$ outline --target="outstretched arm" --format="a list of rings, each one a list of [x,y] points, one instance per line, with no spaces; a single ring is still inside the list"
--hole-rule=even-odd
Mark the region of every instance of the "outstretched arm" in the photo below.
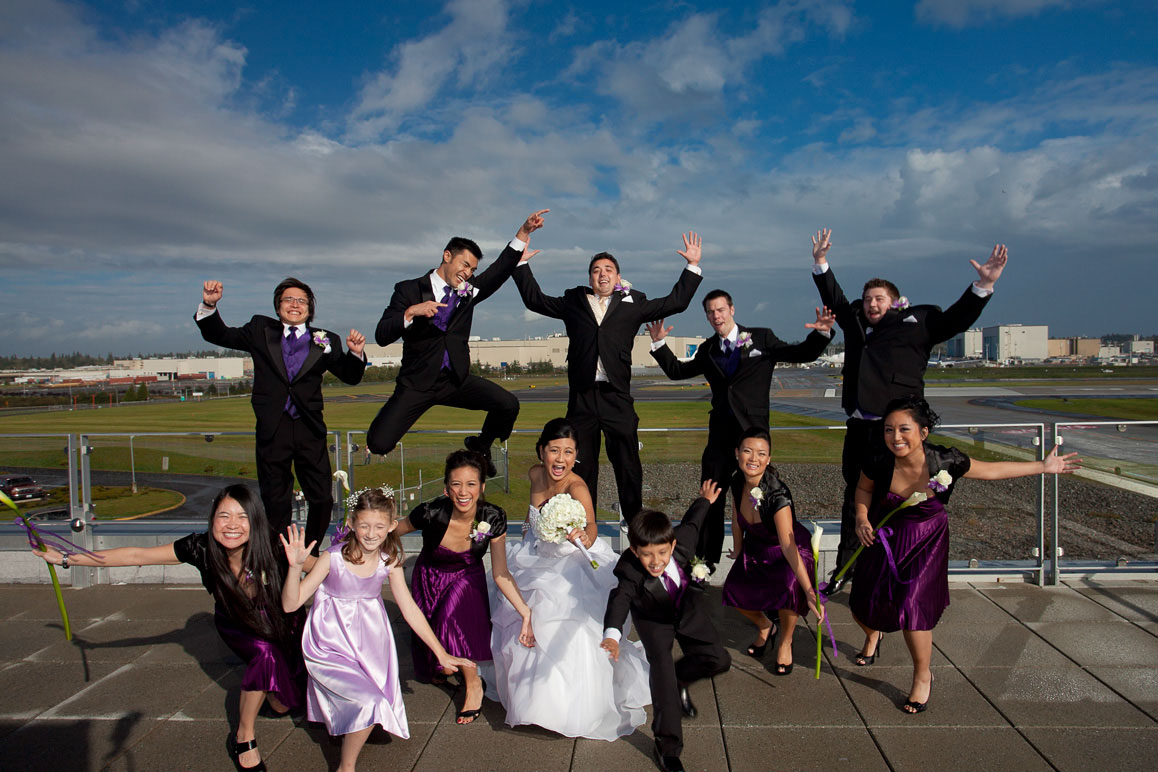
[[[491,552],[492,575],[496,586],[515,609],[522,619],[522,624],[518,641],[523,645],[529,648],[536,645],[531,622],[531,610],[522,597],[516,584],[508,569],[505,548],[505,535],[492,539],[490,544]]]
[[[1056,445],[1044,461],[1024,462],[987,462],[971,459],[969,469],[963,476],[968,479],[996,480],[1044,474],[1067,474],[1072,473],[1081,467],[1081,461],[1076,452],[1059,456]]]
[[[687,361],[680,361],[665,342],[661,345],[655,345],[665,340],[667,335],[674,327],[665,327],[663,318],[645,325],[652,339],[653,343],[650,353],[657,362],[667,377],[673,380],[680,380],[702,375],[704,371],[702,360],[698,355]]]
[[[521,260],[527,259],[526,246],[532,233],[542,227],[544,222],[543,215],[550,211],[545,209],[530,215],[520,227],[513,241],[505,247],[497,260],[485,270],[475,275],[471,282],[478,290],[474,302],[481,302],[494,294],[511,275],[512,271],[518,266]],[[519,244],[524,245],[520,249]]]
[[[331,553],[327,551],[318,556],[305,579],[300,579],[304,565],[317,541],[305,545],[305,529],[291,523],[287,530],[287,534],[278,536],[284,550],[288,566],[287,574],[283,584],[282,599],[283,610],[289,614],[300,608],[313,594],[328,574],[330,569]]]
[[[512,276],[523,302],[527,309],[551,318],[562,319],[566,300],[562,297],[545,295],[534,276],[529,263],[524,260],[516,267]]]
[[[983,266],[971,258],[970,263],[977,272],[979,277],[976,283],[978,289],[985,291],[992,291],[996,282],[1000,278],[1007,261],[1007,247],[1003,244],[996,244],[993,249],[989,258]]]
[[[96,551],[91,555],[83,553],[69,554],[70,566],[103,567],[140,566],[155,565],[177,565],[181,562],[177,557],[174,547],[171,543],[152,547],[127,547]],[[36,547],[31,550],[33,554],[51,564],[60,565],[64,554],[49,546],[45,552]]]
[[[443,671],[448,673],[457,672],[460,667],[476,667],[475,663],[469,660],[452,656],[445,649],[431,628],[428,621],[414,600],[405,579],[403,568],[399,565],[390,567],[389,580],[391,591],[404,619],[419,638],[433,652]]]
[[[815,308],[816,322],[805,323],[805,327],[814,330],[802,342],[795,344],[787,344],[769,331],[767,334],[769,339],[761,349],[765,356],[779,362],[801,363],[814,361],[821,355],[831,339],[835,317],[827,307],[822,308]]]
[[[838,322],[843,326],[852,321],[851,318],[841,318],[842,314],[849,313],[849,303],[827,262],[827,254],[832,245],[830,229],[821,229],[812,239],[813,271],[813,278],[825,307],[832,309],[838,318]]]
[[[224,323],[216,307],[223,294],[223,284],[216,280],[208,280],[203,283],[202,301],[195,315],[195,320],[201,332],[203,339],[212,344],[233,349],[252,352],[248,337],[242,329],[229,327]]]
[[[700,265],[702,254],[702,239],[696,232],[682,234],[684,249],[676,252],[686,260],[686,265],[669,294],[661,298],[646,300],[639,310],[641,321],[648,322],[674,315],[686,310],[702,279]]]

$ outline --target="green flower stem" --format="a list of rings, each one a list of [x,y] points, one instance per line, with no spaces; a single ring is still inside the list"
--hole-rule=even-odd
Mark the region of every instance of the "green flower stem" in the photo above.
[[[823,621],[818,618],[816,622],[817,640],[817,646],[816,667],[815,676],[816,680],[820,680],[822,652],[822,629]],[[820,557],[818,551],[813,549],[815,574],[814,587],[819,589],[821,572],[820,563]],[[817,590],[817,604],[823,608],[823,604],[820,603],[820,596]]]

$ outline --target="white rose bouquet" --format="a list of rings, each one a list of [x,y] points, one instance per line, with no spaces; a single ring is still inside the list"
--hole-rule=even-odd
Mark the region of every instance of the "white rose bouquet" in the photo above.
[[[567,540],[568,535],[572,530],[585,528],[587,521],[586,508],[567,493],[559,493],[548,500],[539,511],[539,517],[534,521],[533,529],[537,538],[548,543],[560,544]],[[594,570],[600,566],[591,556],[580,540],[576,539],[571,541],[578,547]]]

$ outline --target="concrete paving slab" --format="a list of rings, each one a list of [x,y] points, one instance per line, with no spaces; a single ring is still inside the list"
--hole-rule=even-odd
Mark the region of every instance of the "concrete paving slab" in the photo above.
[[[105,720],[81,719],[38,719],[27,723],[0,741],[0,758],[4,759],[5,769],[14,772],[89,772],[103,769],[159,725],[159,721],[132,714],[126,714],[116,718]]]
[[[1012,728],[1002,727],[986,728],[950,727],[891,727],[874,729],[873,733],[894,772],[925,772],[932,769],[942,772],[975,772],[979,770],[1017,770],[1023,772],[1049,771],[1051,767],[1025,738]]]
[[[133,661],[148,653],[155,646],[163,644],[182,645],[182,629],[174,629],[172,622],[162,621],[129,622],[105,619],[92,624],[82,629],[74,629],[74,641],[64,641],[62,634],[57,636],[56,642],[36,652],[33,658],[37,661],[53,661],[69,663],[82,662],[104,662],[125,663]]]
[[[83,689],[95,683],[116,669],[116,665],[100,663],[94,664],[87,669],[78,667],[62,667],[55,663],[16,662],[0,668],[0,694],[4,695],[0,706],[0,720],[27,721],[62,702]]]
[[[725,726],[724,733],[730,771],[735,772],[823,772],[846,770],[860,772],[871,772],[887,770],[888,766],[868,731],[864,728],[804,727],[763,728]]]
[[[103,619],[134,603],[156,594],[160,590],[158,585],[125,586],[102,585],[81,589],[63,588],[63,597],[71,619]],[[18,592],[27,592],[31,598],[24,619],[59,620],[59,613],[51,587],[43,585],[18,585]]]
[[[465,695],[463,687],[445,688],[418,682],[413,677],[401,680],[401,688],[409,722],[437,723],[446,717],[448,711],[457,711]]]
[[[485,705],[483,715],[471,724],[463,726],[455,724],[453,714],[437,725],[413,772],[515,772],[519,770],[534,770],[538,772],[565,772],[570,769],[575,741],[538,728],[529,727],[509,728],[504,726],[502,708],[489,702],[490,710]]]
[[[1154,593],[1152,588],[1142,584],[1108,586],[1100,584],[1084,583],[1073,587],[1075,591],[1110,610],[1125,619],[1136,622],[1158,622],[1158,594]]]
[[[235,767],[227,752],[226,743],[229,730],[223,722],[191,721],[167,721],[161,723],[151,732],[113,761],[107,768],[110,772],[141,772],[145,770],[162,770],[178,772],[235,772]],[[258,738],[263,755],[268,741],[267,733],[261,733]]]
[[[950,584],[950,605],[943,615],[938,627],[942,624],[967,620],[974,624],[1004,624],[1015,620],[1007,610],[992,601],[982,590],[995,589],[1006,586],[990,583],[985,583],[978,585],[969,584],[965,586]]]
[[[1098,728],[1094,729],[1072,728],[1031,728],[1025,730],[1025,735],[1059,772],[1084,772],[1088,770],[1124,770],[1145,768],[1145,758],[1153,760],[1158,753],[1158,728]]]
[[[614,742],[608,742],[582,739],[575,741],[574,753],[569,766],[564,768],[579,772],[587,772],[591,770],[614,770],[618,772],[640,771],[653,772],[656,768],[652,758],[654,739],[650,732],[641,727],[633,734]],[[683,731],[684,745],[681,761],[689,772],[718,772],[729,768],[723,735],[719,727],[691,727],[685,722]],[[525,772],[550,769],[546,766],[515,765],[501,768],[513,772]]]
[[[54,623],[35,620],[12,619],[0,622],[0,660],[9,662],[21,660],[61,644],[72,646],[67,643],[58,617]]]
[[[1153,666],[1158,660],[1158,638],[1134,624],[1122,620],[1100,624],[1027,623],[1029,627],[1080,665],[1088,667],[1101,666],[1115,666],[1130,667]]]
[[[173,586],[157,587],[153,591],[134,596],[120,609],[113,613],[114,618],[130,621],[163,620],[182,622],[189,617],[198,614],[212,615],[214,607],[213,597],[199,585],[194,586]]]
[[[237,664],[241,661],[223,641],[217,631],[211,613],[197,612],[182,623],[162,620],[161,625],[172,625],[171,629],[154,637],[153,642],[139,660],[142,664],[159,664],[167,662],[187,662],[191,659],[198,662],[211,663]],[[86,641],[85,645],[94,648],[102,648],[127,645],[131,638],[97,643],[90,643]]]
[[[985,595],[1024,623],[1073,622],[1102,622],[1118,620],[1118,616],[1101,605],[1066,586],[1040,588],[1032,585],[1005,585],[979,590]]]
[[[961,668],[979,665],[998,667],[1064,667],[1074,663],[1030,629],[1009,617],[1010,622],[1003,624],[974,625],[969,623],[941,624],[936,627],[934,634],[934,647],[943,653],[948,661]]]
[[[47,714],[53,718],[69,718],[106,717],[128,712],[151,718],[162,718],[172,715],[202,691],[211,686],[224,675],[227,668],[222,665],[199,665],[194,663],[157,665],[144,665],[129,663],[115,670],[107,676],[93,683],[73,698],[60,703]],[[162,682],[163,688],[155,687]]]
[[[331,739],[322,723],[306,723],[290,733],[266,756],[271,770],[319,770],[336,769],[340,760],[341,738]],[[405,740],[388,734],[379,727],[372,734],[370,740],[363,748],[358,760],[358,768],[369,770],[411,770],[426,748],[436,727],[432,724],[415,724],[411,722],[409,726],[410,738]]]
[[[863,723],[846,696],[840,681],[829,667],[823,666],[819,682],[814,677],[814,670],[797,667],[789,676],[777,677],[761,669],[759,672],[737,669],[715,677],[715,689],[719,710],[719,721],[726,727],[854,727],[863,729]]]
[[[854,624],[837,624],[832,625],[839,655],[836,659],[832,660],[831,646],[826,629],[824,636],[824,656],[837,671],[845,670],[858,671],[864,668],[855,664],[855,657],[862,651],[866,641],[866,636],[860,627]],[[878,645],[878,658],[870,668],[878,665],[889,666],[911,665],[911,658],[902,633],[898,632],[886,633],[882,644]],[[934,648],[931,661],[932,666],[948,666],[952,664],[936,646],[937,640],[935,632],[934,637]],[[815,646],[815,637],[810,645]]]
[[[912,664],[907,667],[883,667],[876,665],[859,669],[853,674],[841,673],[841,679],[865,723],[871,728],[897,726],[1006,727],[1008,723],[961,673],[950,667],[932,667],[934,680],[928,710],[915,716],[899,709],[907,699],[912,680]]]
[[[1064,668],[998,668],[980,667],[966,669],[965,674],[981,692],[988,699],[1016,726],[1144,726],[1154,724],[1152,719],[1092,675],[1076,667]]]
[[[1158,720],[1158,668],[1153,667],[1139,668],[1128,668],[1096,667],[1088,669],[1092,675],[1107,685],[1139,709],[1148,714],[1150,718]]]

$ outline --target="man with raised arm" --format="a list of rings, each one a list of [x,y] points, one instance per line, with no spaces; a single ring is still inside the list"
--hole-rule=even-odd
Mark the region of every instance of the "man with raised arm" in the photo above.
[[[566,290],[561,297],[544,295],[525,259],[516,269],[513,278],[528,310],[563,321],[569,338],[567,362],[569,389],[567,416],[579,433],[576,470],[596,499],[601,432],[606,439],[608,456],[615,474],[622,517],[629,522],[642,507],[642,469],[639,456],[638,421],[630,391],[632,346],[641,325],[685,310],[700,283],[701,238],[694,231],[683,235],[684,250],[676,250],[687,262],[670,294],[651,300],[621,277],[617,258],[604,251],[592,256],[588,267],[589,284]]]
[[[842,473],[846,484],[842,509],[841,539],[837,554],[836,571],[846,563],[859,543],[855,531],[854,495],[860,474],[873,447],[882,447],[881,419],[889,402],[904,395],[924,396],[924,375],[932,347],[970,328],[980,316],[1007,261],[1007,248],[998,243],[984,264],[969,260],[979,276],[953,305],[943,311],[935,305],[911,305],[892,282],[878,278],[870,279],[864,286],[860,300],[848,301],[826,259],[831,243],[831,230],[823,229],[812,238],[813,276],[823,303],[833,311],[845,337],[842,406],[849,417],[842,454]],[[839,591],[851,574],[847,572],[839,583],[830,582],[824,593],[831,595]]]
[[[812,331],[802,343],[787,344],[767,328],[737,325],[731,294],[718,288],[704,296],[703,305],[708,323],[715,332],[698,346],[693,357],[685,361],[678,359],[667,344],[666,337],[673,327],[664,328],[662,319],[647,326],[653,343],[650,351],[666,375],[675,381],[704,375],[712,391],[708,439],[701,461],[701,480],[717,480],[726,488],[738,466],[735,453],[743,431],[753,427],[768,429],[770,389],[775,364],[779,362],[811,362],[818,358],[829,342],[835,318],[828,309],[815,308],[816,321],[804,324]],[[699,538],[696,554],[705,560],[713,571],[721,556],[725,530],[725,497],[721,496],[713,502]]]
[[[317,304],[310,286],[291,276],[275,287],[273,302],[278,319],[257,314],[242,327],[227,327],[216,307],[223,295],[223,283],[215,280],[204,281],[202,301],[194,317],[204,339],[209,343],[246,352],[252,356],[254,377],[251,401],[256,420],[256,467],[260,493],[273,534],[283,534],[291,520],[294,474],[308,503],[306,534],[308,541],[316,541],[315,556],[329,525],[333,509],[332,478],[326,427],[323,417],[322,377],[327,370],[344,382],[353,385],[361,381],[365,367],[363,334],[352,328],[346,340],[349,351],[345,354],[337,334],[311,326]]]
[[[374,453],[384,455],[390,452],[406,432],[431,406],[442,405],[488,412],[478,435],[466,438],[465,446],[487,458],[488,477],[497,474],[491,458],[491,443],[508,439],[519,411],[518,399],[495,383],[470,373],[469,339],[475,307],[498,291],[522,258],[531,234],[543,226],[546,208],[529,216],[495,262],[481,273],[474,274],[483,256],[479,246],[470,239],[455,236],[445,245],[440,265],[418,278],[399,282],[376,328],[375,341],[382,346],[403,338],[403,358],[394,393],[380,410],[366,433],[367,448]]]

